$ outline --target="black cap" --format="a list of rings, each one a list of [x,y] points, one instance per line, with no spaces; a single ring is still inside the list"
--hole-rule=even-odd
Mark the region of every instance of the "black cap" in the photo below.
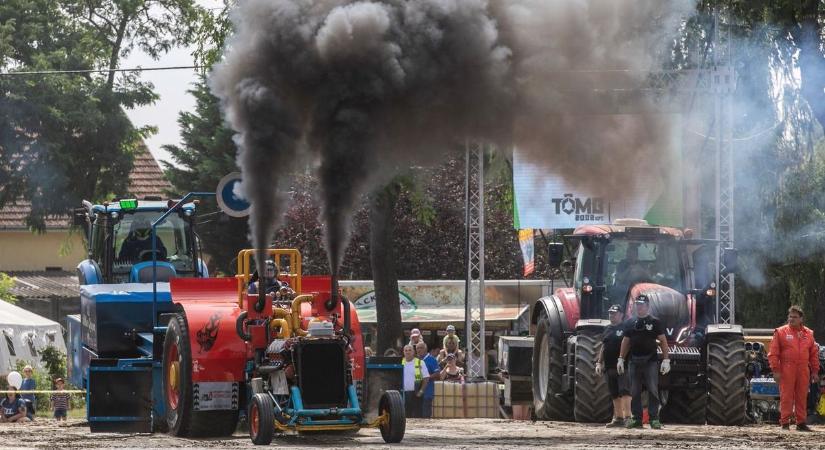
[[[636,303],[640,303],[649,304],[649,300],[648,296],[644,294],[641,294],[637,296],[635,300]]]
[[[608,313],[621,312],[622,310],[620,305],[616,304],[613,305],[608,308]]]

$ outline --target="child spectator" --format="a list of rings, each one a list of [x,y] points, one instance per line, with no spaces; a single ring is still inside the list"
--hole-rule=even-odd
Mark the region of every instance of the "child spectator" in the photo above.
[[[24,378],[21,385],[20,390],[25,391],[36,390],[36,381],[33,377],[33,369],[31,365],[26,365],[23,370],[23,374]],[[22,394],[22,399],[25,401],[27,409],[27,414],[30,419],[33,419],[36,411],[36,399],[35,394]]]
[[[51,395],[51,402],[54,413],[54,418],[60,421],[65,421],[67,417],[67,412],[70,405],[69,394],[57,392]],[[60,378],[55,379],[56,391],[64,391],[64,380]]]
[[[11,386],[5,398],[0,403],[0,410],[2,410],[2,414],[0,414],[0,422],[24,422],[32,420],[27,415],[27,411],[24,400],[16,393],[17,389],[15,387]]]
[[[444,337],[442,341],[442,345],[445,349],[448,345],[448,342],[453,341],[457,349],[460,344],[460,338],[455,334],[456,330],[454,325],[449,324],[446,329],[447,334]]]

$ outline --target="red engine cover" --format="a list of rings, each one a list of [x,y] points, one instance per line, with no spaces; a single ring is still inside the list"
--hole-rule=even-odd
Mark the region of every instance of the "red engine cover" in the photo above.
[[[243,381],[244,376],[243,372],[246,360],[246,343],[237,336],[235,329],[236,320],[241,311],[237,303],[237,281],[233,278],[211,278],[207,279],[189,278],[173,278],[170,282],[172,301],[181,306],[184,310],[189,330],[190,346],[192,354],[192,382],[215,381]]]

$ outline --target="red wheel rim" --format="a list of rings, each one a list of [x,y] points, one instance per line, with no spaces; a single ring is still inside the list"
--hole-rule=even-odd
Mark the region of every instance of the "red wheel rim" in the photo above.
[[[181,384],[179,351],[177,343],[173,343],[170,348],[169,353],[169,366],[166,372],[167,380],[167,402],[171,410],[175,410],[178,408]]]
[[[260,416],[258,407],[257,403],[253,402],[250,413],[250,430],[253,436],[257,436],[259,431],[260,423]]]

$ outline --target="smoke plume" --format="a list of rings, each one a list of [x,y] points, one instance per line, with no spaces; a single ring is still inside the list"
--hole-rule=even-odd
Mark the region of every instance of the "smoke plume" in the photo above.
[[[636,88],[661,61],[683,18],[695,6],[693,1],[627,0],[398,0],[372,1],[246,0],[231,14],[236,35],[228,42],[225,60],[216,67],[211,78],[212,90],[222,101],[229,124],[236,131],[245,192],[253,207],[250,220],[255,248],[266,248],[284,208],[278,197],[280,179],[299,161],[317,160],[323,203],[322,219],[332,272],[336,273],[348,238],[350,217],[359,196],[409,165],[436,163],[447,152],[468,140],[493,143],[500,149],[520,148],[533,160],[574,180],[593,180],[598,193],[634,186],[639,169],[667,176],[660,150],[671,138],[666,116],[640,126],[616,116],[590,93],[597,87]]]

